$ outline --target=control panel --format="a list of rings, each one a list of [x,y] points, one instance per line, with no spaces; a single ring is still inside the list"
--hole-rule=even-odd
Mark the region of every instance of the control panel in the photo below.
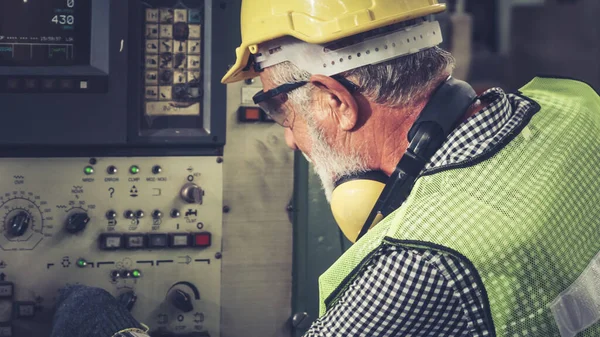
[[[203,157],[99,158],[0,158],[0,295],[0,337],[49,337],[59,288],[72,284],[81,284],[106,289],[130,309],[135,318],[149,326],[152,336],[220,336],[222,211],[222,157]]]

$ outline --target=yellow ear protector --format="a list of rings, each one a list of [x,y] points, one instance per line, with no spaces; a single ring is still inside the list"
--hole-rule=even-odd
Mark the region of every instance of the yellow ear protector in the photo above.
[[[332,212],[337,223],[344,234],[351,242],[355,242],[359,239],[384,218],[400,207],[409,195],[416,180],[426,165],[454,129],[478,96],[469,84],[450,77],[436,89],[430,100],[411,128],[408,134],[409,146],[397,165],[395,171],[390,177],[379,171],[370,171],[351,176],[342,177],[337,183],[332,195],[331,204]]]

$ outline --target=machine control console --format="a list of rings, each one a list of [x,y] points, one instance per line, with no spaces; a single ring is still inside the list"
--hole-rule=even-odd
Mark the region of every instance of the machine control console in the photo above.
[[[58,290],[68,284],[81,284],[106,289],[128,308],[137,319],[150,327],[152,336],[219,336],[220,322],[220,306],[222,219],[222,159],[215,157],[159,157],[155,158],[12,158],[0,159],[0,176],[8,178],[0,180],[0,337],[48,337],[51,326]]]

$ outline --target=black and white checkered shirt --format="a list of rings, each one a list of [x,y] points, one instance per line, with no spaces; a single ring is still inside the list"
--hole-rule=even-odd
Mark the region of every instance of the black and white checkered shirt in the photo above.
[[[384,247],[379,249],[360,277],[351,284],[334,307],[312,325],[305,337],[325,337],[342,336],[346,337],[445,336],[466,336],[475,337],[492,335],[491,328],[485,322],[481,292],[467,267],[458,259],[446,254],[423,250],[415,250],[398,247]],[[480,98],[489,105],[461,124],[452,134],[426,167],[426,171],[438,169],[448,165],[457,164],[484,153],[508,135],[527,117],[532,103],[517,95],[504,93],[500,88],[487,90]]]

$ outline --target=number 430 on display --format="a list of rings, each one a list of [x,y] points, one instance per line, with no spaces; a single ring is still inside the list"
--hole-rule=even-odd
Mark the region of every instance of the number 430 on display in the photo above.
[[[75,18],[73,15],[55,15],[52,19],[51,21],[56,24],[60,24],[63,25],[67,24],[70,25],[74,24]]]

